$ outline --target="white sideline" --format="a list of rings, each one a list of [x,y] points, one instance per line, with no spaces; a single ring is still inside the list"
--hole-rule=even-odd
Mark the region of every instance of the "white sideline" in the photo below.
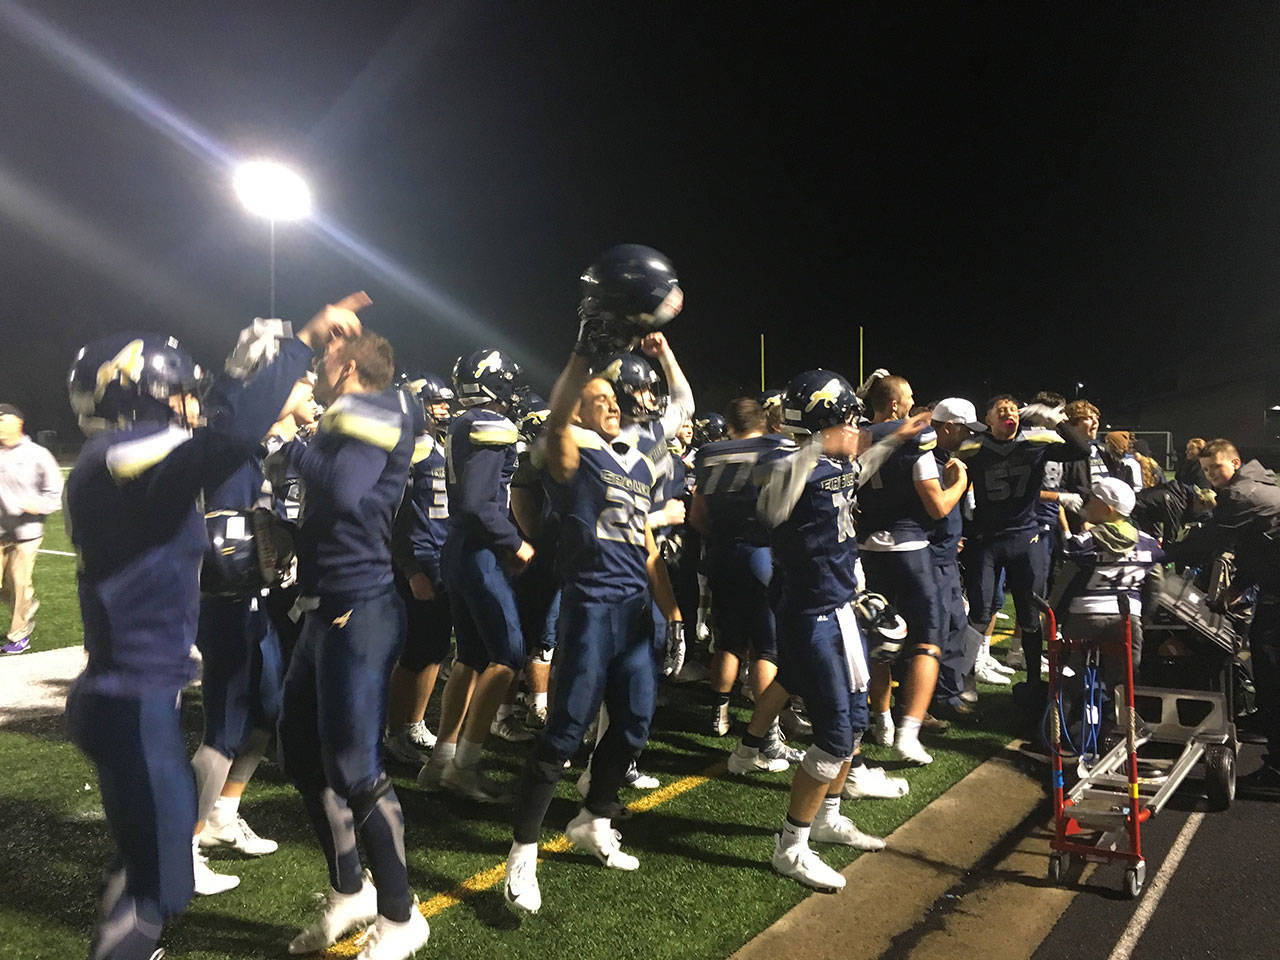
[[[1157,907],[1173,875],[1190,845],[1192,839],[1205,817],[1205,812],[1197,811],[1189,815],[1141,902],[1107,960],[1129,960]]]

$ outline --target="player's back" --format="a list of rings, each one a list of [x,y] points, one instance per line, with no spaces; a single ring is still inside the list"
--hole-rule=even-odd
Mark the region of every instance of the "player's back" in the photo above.
[[[859,515],[858,532],[859,545],[865,545],[870,536],[886,533],[897,544],[925,542],[935,522],[928,513],[915,486],[916,480],[936,478],[939,473],[932,452],[936,445],[936,434],[931,428],[899,445],[880,468],[857,493]],[[895,432],[904,421],[897,420],[871,424],[866,427],[874,442],[880,442]]]
[[[699,448],[695,460],[696,490],[705,500],[709,521],[708,549],[719,549],[735,543],[764,546],[770,543],[769,532],[755,514],[758,494],[754,474],[762,457],[767,457],[791,442],[777,434],[756,437],[716,441]]]
[[[807,614],[829,611],[851,600],[856,591],[855,564],[857,557],[857,545],[852,518],[852,508],[859,476],[858,469],[852,461],[821,456],[809,475],[799,498],[787,519],[774,528],[772,539],[780,613]]]

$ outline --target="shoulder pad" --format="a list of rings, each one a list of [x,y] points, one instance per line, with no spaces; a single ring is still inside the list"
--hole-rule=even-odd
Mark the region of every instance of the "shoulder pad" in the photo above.
[[[1040,444],[1044,444],[1063,443],[1064,441],[1057,431],[1043,428],[1029,428],[1023,431],[1024,439],[1031,443]]]
[[[469,430],[469,438],[472,444],[479,446],[507,446],[516,443],[519,437],[518,429],[509,419],[496,415],[494,419],[472,419]]]
[[[596,450],[604,448],[604,441],[597,433],[574,424],[569,424],[569,435],[579,449],[591,449]]]
[[[932,451],[936,447],[937,441],[937,437],[936,432],[930,427],[928,427],[920,433],[916,439],[918,449],[922,452]]]
[[[956,456],[960,458],[970,457],[976,454],[983,446],[982,439],[978,437],[974,437],[966,440],[961,443],[956,452]]]
[[[404,423],[403,415],[397,410],[388,410],[364,400],[352,393],[341,397],[324,412],[318,427],[319,432],[349,437],[388,452],[394,449],[402,434]]]
[[[416,464],[429,457],[436,448],[436,442],[434,437],[430,435],[426,435],[416,439],[414,450],[411,459],[411,464]]]
[[[192,437],[188,432],[176,426],[169,426],[168,428],[146,436],[127,440],[111,445],[106,452],[106,465],[111,476],[118,482],[132,480],[160,462],[174,449]]]

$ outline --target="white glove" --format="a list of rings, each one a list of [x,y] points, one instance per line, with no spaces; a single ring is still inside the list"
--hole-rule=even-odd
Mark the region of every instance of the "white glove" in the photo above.
[[[1058,503],[1064,508],[1074,513],[1081,513],[1083,506],[1083,498],[1081,495],[1060,491],[1058,495]]]
[[[1048,428],[1053,428],[1067,419],[1062,408],[1056,408],[1041,404],[1030,404],[1019,411],[1021,426]]]
[[[225,367],[227,374],[238,380],[247,380],[258,370],[272,361],[279,352],[279,340],[292,337],[291,323],[276,319],[255,318],[250,326],[241,331],[235,348],[226,360]]]
[[[855,391],[856,396],[861,400],[864,399],[871,388],[878,380],[890,375],[889,371],[883,368],[877,368],[867,378]]]

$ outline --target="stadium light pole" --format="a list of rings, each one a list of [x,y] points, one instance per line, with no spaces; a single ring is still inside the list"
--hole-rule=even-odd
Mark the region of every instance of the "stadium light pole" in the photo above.
[[[308,217],[311,211],[311,194],[307,183],[292,169],[272,160],[254,160],[238,164],[233,174],[233,188],[242,205],[252,214],[266,218],[269,223],[270,294],[269,317],[275,317],[276,284],[275,279],[275,229],[277,221],[291,221]]]

